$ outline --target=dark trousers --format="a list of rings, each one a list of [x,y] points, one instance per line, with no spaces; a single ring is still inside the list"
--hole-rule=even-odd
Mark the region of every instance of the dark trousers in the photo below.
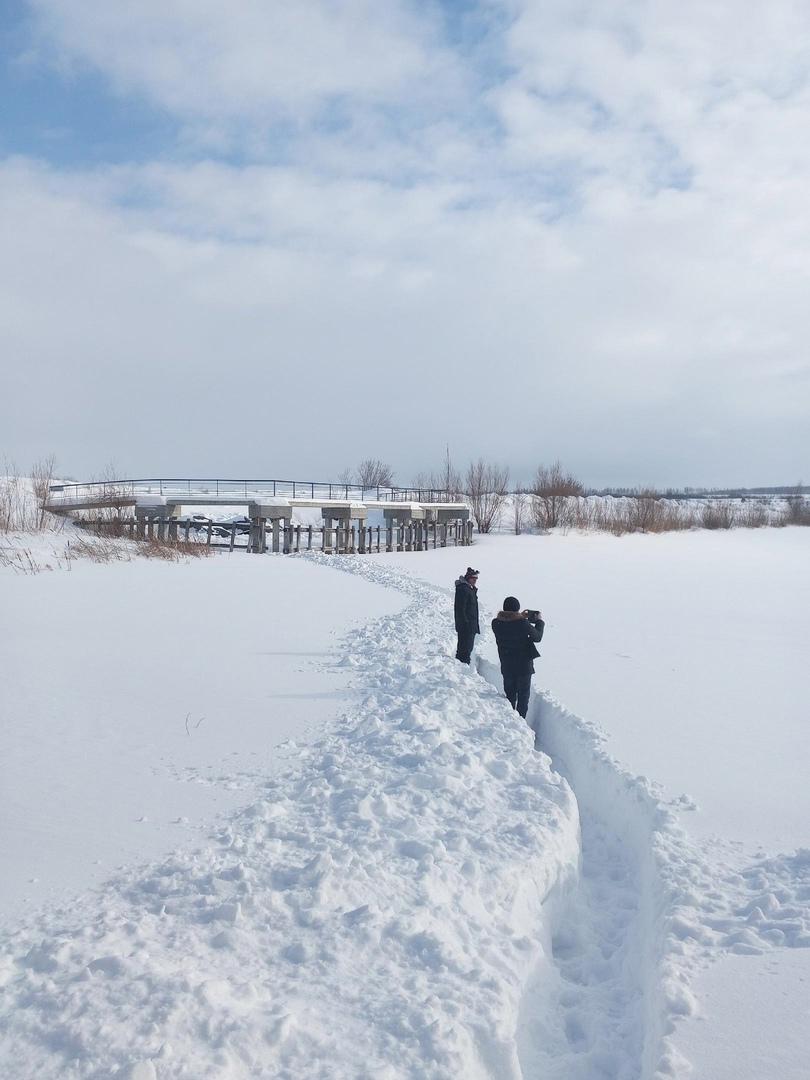
[[[475,631],[458,631],[458,641],[456,654],[456,658],[460,661],[466,664],[470,664],[471,660],[471,653],[474,645]]]
[[[517,675],[503,674],[504,692],[512,707],[517,710],[521,717],[526,718],[530,694],[532,674],[523,674]]]

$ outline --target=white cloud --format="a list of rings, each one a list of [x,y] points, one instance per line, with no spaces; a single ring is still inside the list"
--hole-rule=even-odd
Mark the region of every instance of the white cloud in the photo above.
[[[605,145],[635,149],[626,159],[627,174],[617,156],[612,173],[631,177],[634,167],[656,165],[653,137],[699,174],[714,170],[736,135],[753,135],[755,143],[737,141],[732,165],[742,156],[763,164],[756,151],[765,150],[775,167],[791,150],[780,122],[775,139],[767,140],[771,120],[807,111],[810,64],[810,7],[784,0],[765,5],[709,4],[696,0],[675,4],[662,0],[571,3],[567,0],[527,0],[516,4],[516,14],[506,38],[515,74],[496,96],[508,131],[520,142],[526,139],[526,122],[514,102],[535,97],[548,112],[563,116],[569,143],[579,136],[590,145],[581,147],[580,165],[602,167],[607,163]],[[544,122],[530,124],[541,157]]]
[[[810,317],[795,305],[794,268],[773,265],[767,293],[751,267],[736,268],[723,226],[712,222],[712,207],[689,193],[671,192],[648,206],[611,204],[607,215],[550,223],[537,220],[519,203],[461,211],[446,189],[394,190],[382,183],[310,182],[285,170],[163,167],[70,181],[19,162],[2,170],[5,279],[14,283],[0,307],[6,357],[15,379],[4,430],[33,414],[38,440],[72,441],[97,461],[122,455],[109,413],[136,417],[139,449],[157,467],[216,468],[224,453],[233,468],[248,468],[265,429],[278,468],[322,469],[324,425],[337,424],[345,457],[361,457],[370,441],[406,471],[428,464],[448,437],[460,455],[481,451],[529,466],[534,458],[558,454],[579,464],[590,480],[689,481],[763,479],[796,467],[779,435],[805,422],[794,406],[803,381],[795,359],[809,330]],[[181,438],[184,429],[219,430],[224,420],[249,436],[228,445]],[[129,192],[151,189],[155,205],[122,208],[113,197],[124,184]],[[774,436],[773,447],[739,437],[740,424]],[[246,203],[253,207],[251,238],[236,238]],[[408,435],[415,427],[425,433],[417,450]],[[640,473],[617,475],[633,458]]]
[[[325,431],[339,430],[346,459],[380,452],[406,474],[431,465],[448,439],[459,457],[482,452],[529,470],[539,458],[563,457],[594,483],[763,482],[795,479],[810,439],[807,288],[810,277],[810,146],[805,138],[808,10],[783,0],[740,17],[734,4],[515,2],[503,34],[482,55],[505,66],[481,70],[474,50],[449,54],[437,20],[406,5],[213,3],[116,5],[36,0],[47,34],[63,54],[100,67],[123,89],[135,89],[229,144],[236,126],[248,164],[176,159],[68,173],[17,160],[0,168],[8,293],[0,303],[0,328],[16,389],[5,423],[10,431],[39,404],[35,457],[49,432],[101,463],[109,457],[109,410],[136,414],[162,468],[232,468],[250,468],[255,450],[241,438],[224,445],[187,444],[163,418],[180,416],[208,430],[231,418],[285,469],[323,470]],[[279,166],[269,165],[263,144],[266,113],[295,117]],[[328,130],[316,117],[333,97],[350,102],[346,124]],[[68,410],[37,392],[60,375]],[[317,438],[300,439],[302,421],[311,423]],[[82,418],[75,439],[67,415]]]
[[[339,0],[296,0],[292,3],[245,0],[226,5],[216,0],[141,0],[136,4],[119,4],[101,0],[33,0],[43,38],[66,61],[81,60],[108,74],[120,90],[143,92],[163,108],[191,117],[241,119],[276,113],[306,116],[331,97],[370,100],[380,103],[400,102],[410,94],[420,98],[431,83],[438,92],[452,74],[453,56],[438,46],[434,22],[401,0]]]

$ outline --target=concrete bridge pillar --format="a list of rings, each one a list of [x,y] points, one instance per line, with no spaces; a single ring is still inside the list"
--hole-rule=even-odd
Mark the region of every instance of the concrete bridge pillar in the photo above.
[[[421,549],[423,531],[421,527],[426,515],[425,509],[417,504],[409,503],[395,503],[388,507],[384,507],[383,512],[386,528],[386,550],[391,551],[394,546],[394,537],[396,533],[396,550],[406,550]]]
[[[168,527],[168,519],[172,512],[163,496],[138,496],[134,508],[135,512],[137,536],[143,539],[152,537],[163,539],[165,531]]]
[[[455,525],[455,543],[467,546],[472,542],[472,524],[470,520],[470,511],[468,507],[454,506],[456,507],[441,507],[436,509],[437,521],[440,526],[441,546],[447,546],[448,526]]]
[[[341,549],[345,552],[349,551],[350,545],[350,530],[355,522],[359,550],[365,550],[365,525],[368,511],[365,505],[357,503],[346,503],[344,504],[332,504],[321,508],[324,530],[323,550],[328,553],[339,553]]]
[[[271,502],[249,502],[248,513],[251,523],[248,550],[254,553],[263,553],[267,551],[267,526],[269,521],[271,529],[271,548],[274,553],[279,553],[281,549],[281,532],[284,528],[284,553],[288,553],[292,508],[287,500],[276,500]]]

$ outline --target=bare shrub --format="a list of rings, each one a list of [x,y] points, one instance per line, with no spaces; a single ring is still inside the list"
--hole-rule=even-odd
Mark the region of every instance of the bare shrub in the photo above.
[[[629,498],[625,501],[625,505],[629,523],[632,531],[641,532],[655,532],[660,531],[661,496],[653,489],[644,489],[636,495]]]
[[[39,563],[30,549],[26,547],[8,546],[0,545],[0,567],[10,568],[14,573],[27,574],[35,574],[52,568],[47,565]]]
[[[600,509],[600,503],[583,496],[572,498],[570,506],[571,510],[572,524],[579,530],[587,531],[593,529],[598,528],[597,521]]]
[[[674,500],[665,500],[661,512],[661,531],[684,531],[694,528],[697,523],[693,509],[688,504],[684,505]]]
[[[123,541],[116,536],[97,533],[91,537],[79,537],[68,542],[65,555],[68,562],[74,559],[87,559],[96,563],[128,562],[137,557],[177,562],[189,557],[196,558],[206,557],[214,553],[207,545],[193,541],[167,540],[152,538],[129,541]]]
[[[770,520],[767,508],[764,504],[758,501],[754,501],[740,507],[737,513],[737,519],[736,523],[740,526],[746,528],[759,528],[767,526]]]
[[[204,558],[213,554],[212,549],[207,545],[191,541],[172,541],[153,538],[136,542],[135,554],[145,558],[156,559],[178,562],[187,557],[196,558]]]
[[[692,510],[674,500],[667,499],[654,489],[642,489],[634,494],[626,495],[617,499],[603,498],[596,500],[590,515],[591,527],[617,535],[640,532],[649,533],[658,533],[687,530],[695,526],[696,522]]]
[[[508,483],[509,471],[507,467],[501,467],[481,459],[469,465],[464,481],[465,495],[469,498],[472,515],[479,533],[489,533],[499,521],[508,496]]]
[[[110,505],[83,512],[73,516],[85,517],[94,514],[96,521],[112,522],[119,521],[122,517],[124,509],[128,508],[132,502],[132,490],[127,484],[118,478],[119,471],[114,461],[109,461],[99,474],[91,476],[91,483],[103,483],[105,497],[110,501]]]
[[[706,501],[701,508],[700,517],[700,523],[703,528],[713,530],[723,530],[733,528],[736,522],[736,510],[734,504],[729,500]]]
[[[524,488],[520,487],[512,494],[512,520],[513,530],[516,535],[522,534],[525,525],[529,507],[529,494]]]
[[[356,485],[365,489],[381,487],[391,487],[394,483],[394,473],[391,467],[379,459],[367,458],[360,462],[354,471],[345,468],[338,477],[340,483],[349,486]]]
[[[0,533],[17,532],[33,532],[62,527],[63,521],[48,512],[45,508],[50,492],[50,487],[54,477],[55,459],[51,456],[35,463],[29,476],[23,476],[13,461],[4,461],[0,470]]]
[[[36,515],[33,511],[33,503],[29,485],[21,476],[15,462],[5,460],[3,464],[0,480],[0,532],[28,531],[33,529],[36,521]]]
[[[584,487],[578,479],[564,469],[558,460],[550,466],[539,465],[530,491],[534,497],[532,505],[534,521],[537,527],[545,530],[564,525],[571,525],[575,519],[571,500],[584,495]]]
[[[52,454],[47,457],[39,460],[32,467],[32,481],[33,491],[36,502],[36,527],[38,531],[43,529],[49,516],[46,505],[50,496],[50,489],[54,478],[55,464],[55,458]]]
[[[590,519],[593,527],[598,530],[608,532],[614,535],[619,536],[632,531],[632,527],[629,516],[625,509],[625,500],[617,501],[610,497],[605,497],[598,500],[594,506]]]
[[[685,530],[691,528],[695,525],[694,515],[688,507],[681,506],[677,501],[665,498],[662,494],[654,489],[643,489],[634,494],[623,497],[620,504],[614,511],[614,528],[610,531],[656,533]]]
[[[420,473],[414,481],[413,485],[416,489],[447,493],[448,500],[458,499],[463,493],[464,484],[460,475],[452,463],[449,447],[447,447],[444,459],[440,468],[429,473]]]
[[[100,537],[80,537],[68,541],[64,555],[69,562],[75,559],[87,559],[95,563],[128,562],[132,560],[134,552],[131,546],[120,542],[113,538]]]
[[[800,483],[792,494],[785,499],[786,506],[782,518],[784,524],[791,525],[806,526],[810,525],[810,501],[802,494],[802,486]]]

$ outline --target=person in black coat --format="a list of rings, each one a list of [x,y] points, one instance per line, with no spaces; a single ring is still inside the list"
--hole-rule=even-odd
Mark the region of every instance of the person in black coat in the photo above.
[[[521,611],[519,601],[514,597],[506,597],[503,603],[503,609],[491,623],[497,643],[505,694],[511,705],[524,719],[527,715],[532,676],[534,672],[534,660],[539,654],[534,644],[543,638],[544,624],[539,612]]]
[[[458,637],[456,657],[461,662],[470,664],[475,635],[480,634],[477,588],[478,572],[469,566],[464,576],[458,578],[455,584],[455,600],[454,604],[455,626]]]

